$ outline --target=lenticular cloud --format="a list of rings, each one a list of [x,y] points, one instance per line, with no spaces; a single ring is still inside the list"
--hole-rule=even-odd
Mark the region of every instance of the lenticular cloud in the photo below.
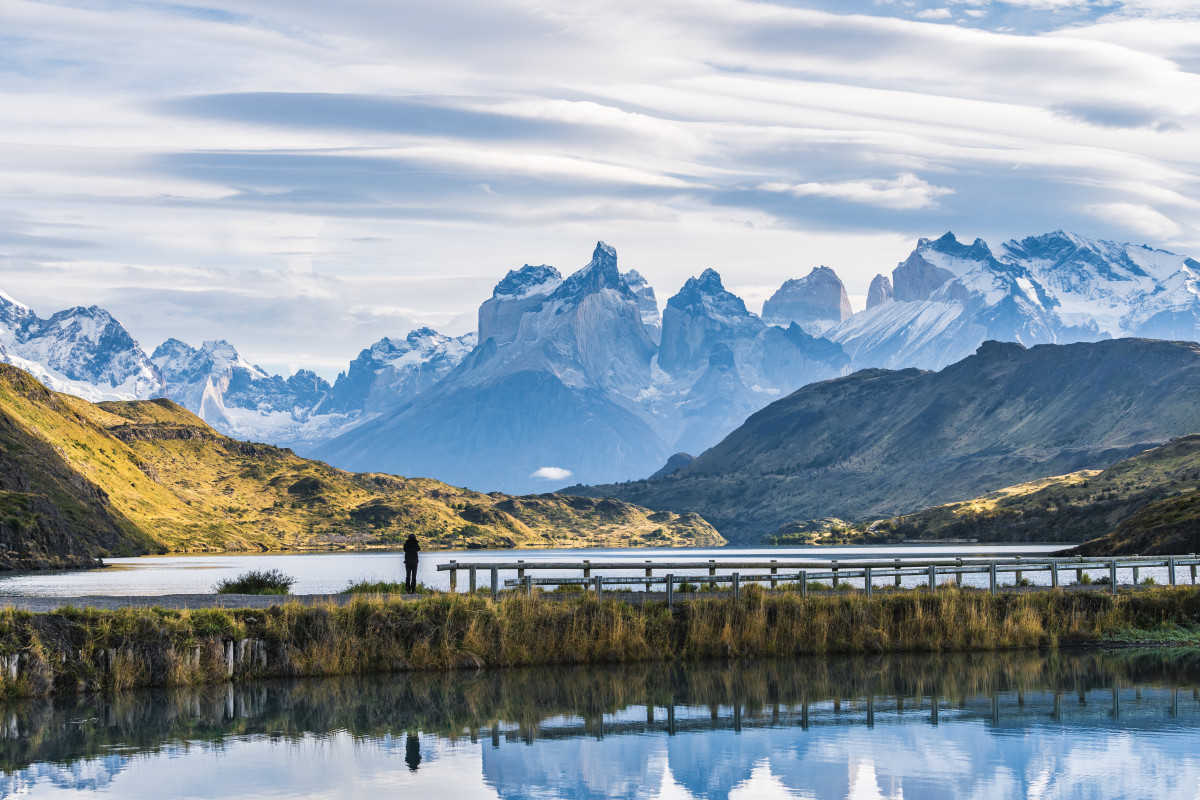
[[[531,477],[546,480],[559,481],[564,480],[572,475],[572,471],[559,467],[542,467],[531,474]]]

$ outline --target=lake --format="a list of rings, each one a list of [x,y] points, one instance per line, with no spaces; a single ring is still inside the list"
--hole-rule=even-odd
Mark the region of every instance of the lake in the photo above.
[[[822,800],[1002,798],[1195,798],[1200,795],[1200,654],[1172,649],[804,659],[779,661],[504,670],[254,683],[11,702],[0,711],[0,795],[40,798],[89,797],[219,800],[258,798],[640,798],[675,799],[818,798]]]
[[[55,573],[28,573],[0,577],[0,595],[45,596],[198,594],[212,592],[215,583],[253,569],[278,569],[296,578],[293,594],[334,594],[353,582],[364,580],[403,581],[403,556],[400,552],[369,551],[361,552],[274,553],[152,556],[106,559],[106,569]],[[698,562],[695,574],[707,573],[701,563],[711,558],[772,559],[795,557],[810,559],[897,558],[926,558],[939,555],[970,556],[1048,553],[1067,545],[917,545],[753,548],[661,548],[423,551],[417,580],[434,589],[449,588],[448,572],[437,572],[436,565],[452,560],[482,562],[525,560],[531,563],[539,561],[624,561],[649,559]],[[538,577],[579,577],[579,573],[546,572],[538,572]],[[966,583],[984,585],[981,576],[967,576]],[[915,585],[923,579],[912,578],[907,581]],[[1030,579],[1039,580],[1037,573],[1030,573]]]

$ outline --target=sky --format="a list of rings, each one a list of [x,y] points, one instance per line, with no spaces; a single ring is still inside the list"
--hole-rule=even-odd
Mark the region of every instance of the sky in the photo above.
[[[0,0],[0,288],[45,316],[63,307],[98,304],[113,312],[148,351],[166,338],[229,340],[250,360],[284,375],[305,366],[331,378],[372,341],[424,324],[455,335],[474,329],[476,309],[507,270],[547,262],[567,273],[586,264],[597,239],[616,246],[622,268],[642,271],[663,302],[690,276],[714,267],[754,311],[784,281],[824,263],[838,271],[859,308],[873,275],[890,272],[922,236],[982,237],[991,244],[1057,229],[1200,255],[1200,3],[1195,0],[776,0],[338,0],[59,0]]]

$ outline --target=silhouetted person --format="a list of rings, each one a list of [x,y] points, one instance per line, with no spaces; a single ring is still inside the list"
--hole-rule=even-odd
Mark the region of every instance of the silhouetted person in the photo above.
[[[410,534],[403,546],[405,566],[405,592],[410,594],[416,592],[417,577],[416,579],[419,557],[420,546],[414,534]]]
[[[416,772],[422,759],[421,757],[419,739],[417,733],[409,732],[406,739],[406,752],[405,761],[411,771]]]

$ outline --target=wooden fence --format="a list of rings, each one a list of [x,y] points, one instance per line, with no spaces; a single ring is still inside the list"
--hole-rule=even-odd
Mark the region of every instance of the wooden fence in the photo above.
[[[1116,595],[1122,572],[1129,576],[1129,587],[1139,587],[1141,569],[1166,568],[1169,586],[1178,586],[1181,569],[1194,586],[1200,559],[1194,553],[1183,556],[1134,556],[1103,558],[1016,557],[1005,559],[960,558],[947,559],[835,560],[820,561],[793,559],[752,560],[712,559],[705,561],[615,561],[525,562],[461,562],[454,560],[436,566],[438,571],[449,571],[450,591],[457,592],[459,571],[467,572],[468,592],[478,591],[480,572],[488,577],[493,598],[497,598],[502,588],[518,589],[532,595],[534,586],[581,586],[600,597],[605,590],[640,588],[665,593],[669,605],[680,588],[727,586],[736,599],[746,583],[770,585],[791,584],[803,594],[827,581],[830,589],[845,589],[849,581],[861,581],[861,587],[850,586],[870,596],[881,581],[900,588],[904,577],[924,578],[923,587],[936,586],[948,577],[961,587],[965,575],[984,575],[993,595],[1001,588],[999,576],[1012,574],[1014,585],[1022,585],[1025,574],[1049,574],[1048,583],[1028,585],[1033,589],[1058,589],[1063,573],[1074,574],[1076,583],[1104,586]],[[561,576],[535,577],[532,573],[549,571],[561,573],[580,572],[580,577]],[[633,571],[642,575],[613,575],[608,573]],[[516,573],[515,577],[501,580],[501,572]]]

